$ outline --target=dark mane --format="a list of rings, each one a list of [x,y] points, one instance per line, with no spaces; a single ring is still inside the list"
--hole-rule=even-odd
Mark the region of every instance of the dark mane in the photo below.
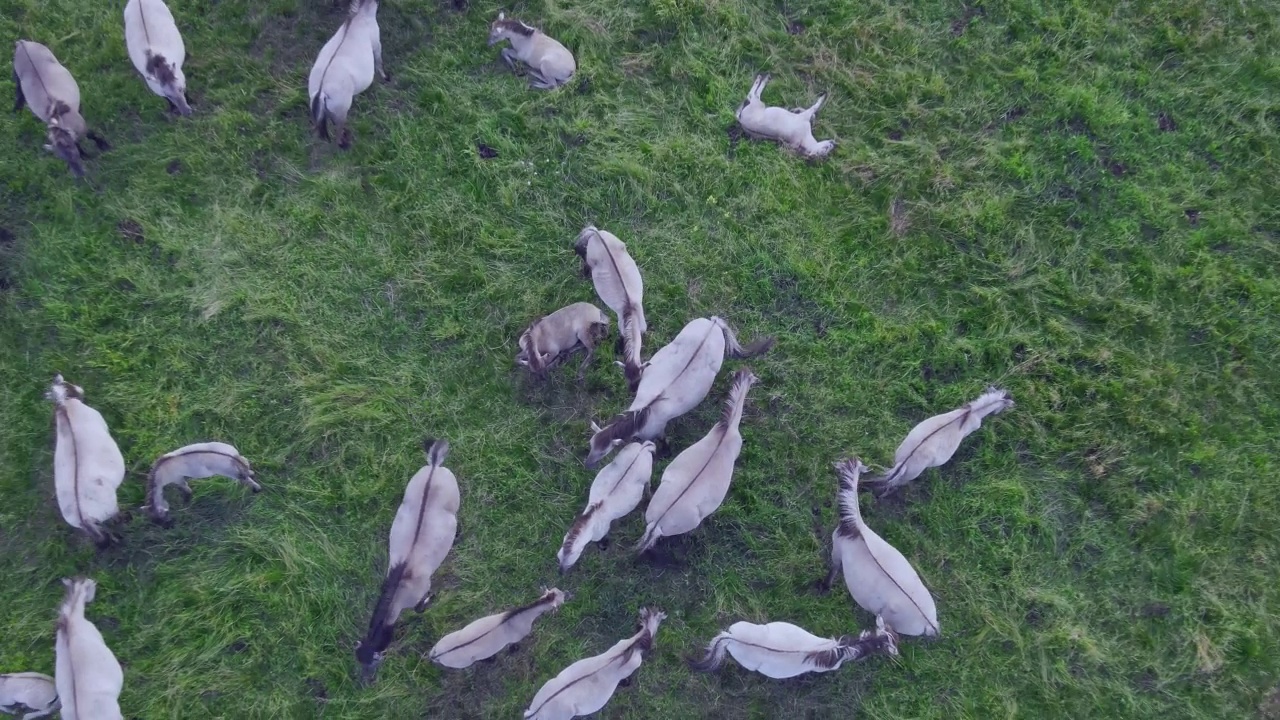
[[[651,633],[644,631],[637,637],[633,643],[626,648],[620,657],[621,661],[625,664],[637,653],[645,653],[651,650],[654,644],[654,639]]]
[[[405,575],[407,567],[404,562],[391,567],[382,586],[381,593],[373,614],[365,640],[357,652],[367,653],[371,657],[373,653],[384,651],[391,642],[394,629],[394,621],[387,622],[395,595]]]
[[[611,422],[592,437],[590,444],[593,450],[599,446],[607,449],[612,441],[616,439],[625,441],[631,439],[638,428],[644,425],[648,418],[650,407],[646,407],[635,411],[626,411],[615,416]]]
[[[549,604],[555,600],[555,594],[547,590],[540,598],[533,602],[525,605],[510,609],[503,614],[503,622],[511,618],[533,609]]]
[[[838,646],[827,650],[815,651],[807,654],[805,658],[819,668],[828,669],[835,667],[841,661],[841,648]]]
[[[525,37],[533,36],[536,29],[518,20],[511,19],[496,20],[493,27],[510,31]]]
[[[161,84],[170,85],[174,83],[176,78],[170,66],[162,55],[148,54],[146,66],[146,70],[154,76]]]
[[[754,379],[749,368],[744,368],[737,371],[732,378],[730,387],[723,405],[719,425],[727,427],[740,400],[745,403],[743,397],[749,390]]]
[[[576,518],[568,532],[562,544],[562,549],[571,547],[579,535],[583,532],[594,513],[598,508],[601,503],[594,503]]]

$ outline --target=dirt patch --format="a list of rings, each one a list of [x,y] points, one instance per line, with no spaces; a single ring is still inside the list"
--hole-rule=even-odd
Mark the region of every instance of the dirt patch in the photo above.
[[[1087,120],[1078,114],[1068,119],[1062,126],[1065,131],[1071,135],[1083,135],[1093,140],[1095,136],[1091,129]]]
[[[1172,609],[1166,604],[1157,602],[1153,602],[1145,605],[1139,611],[1139,617],[1151,619],[1159,619],[1168,616]]]
[[[1272,690],[1259,707],[1259,716],[1260,720],[1280,720],[1280,687],[1275,688],[1277,689]]]
[[[899,197],[892,201],[889,214],[890,218],[890,229],[894,236],[900,238],[906,234],[910,227],[911,222],[904,201]]]
[[[1157,117],[1157,127],[1162,132],[1173,132],[1177,130],[1177,124],[1169,114],[1165,112],[1160,112]]]
[[[468,7],[468,0],[450,0],[448,4],[455,12],[465,12]]]
[[[300,3],[298,11],[291,8],[278,14],[265,12],[254,18],[258,26],[258,39],[250,46],[249,55],[268,60],[274,70],[286,75],[294,75],[299,67],[309,67],[314,60],[315,48],[321,47],[337,30],[341,21],[336,17],[337,13],[345,14],[347,1],[331,2]]]
[[[183,170],[183,166],[180,160],[175,159],[166,165],[166,172],[171,175],[179,175]]]
[[[990,132],[999,127],[1018,121],[1028,113],[1027,109],[1021,106],[1015,106],[1008,110],[995,120],[984,127],[984,131]]]
[[[1024,617],[1025,622],[1032,628],[1042,628],[1046,623],[1050,609],[1041,603],[1033,601],[1029,604]]]
[[[740,125],[735,121],[726,127],[726,134],[729,139],[729,147],[727,155],[731,160],[735,156],[738,144],[747,137]]]
[[[969,26],[975,18],[985,16],[985,9],[981,6],[966,6],[960,15],[955,18],[951,24],[951,36],[958,37],[964,34]]]
[[[787,26],[787,31],[789,35],[798,35],[802,34],[806,31],[806,27],[802,23],[795,21],[790,21]]]
[[[954,364],[948,364],[935,368],[931,364],[926,362],[921,365],[921,376],[924,381],[929,382],[937,381],[944,384],[949,384],[955,382],[960,378],[962,373],[961,368]]]
[[[801,293],[799,277],[787,272],[776,272],[771,274],[770,280],[775,292],[775,299],[767,315],[786,319],[788,328],[801,333],[806,329],[810,330],[820,337],[826,334],[827,329],[835,319],[823,306]]]
[[[4,227],[0,227],[0,292],[6,291],[12,288],[13,284],[13,280],[11,276],[11,269],[9,260],[5,255],[15,245],[15,237],[11,231]]]
[[[145,237],[142,226],[136,220],[130,219],[126,219],[117,223],[116,230],[125,239],[133,242],[136,244],[141,244],[145,242]]]
[[[328,697],[327,688],[323,682],[314,678],[307,678],[304,682],[310,695],[318,700],[327,700]]]
[[[491,159],[498,156],[498,151],[495,149],[481,142],[477,142],[476,145],[477,152],[482,159]]]

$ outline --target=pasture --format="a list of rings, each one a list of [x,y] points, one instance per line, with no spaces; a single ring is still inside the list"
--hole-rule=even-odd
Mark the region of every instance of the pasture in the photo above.
[[[307,119],[306,73],[345,12],[323,0],[170,0],[186,42],[191,118],[171,118],[128,63],[119,2],[0,0],[0,37],[45,42],[80,82],[84,115],[115,147],[87,164],[88,186],[42,149],[44,128],[27,110],[0,123],[0,672],[52,671],[60,578],[85,573],[99,582],[89,613],[126,670],[121,705],[127,718],[513,718],[559,669],[630,634],[641,604],[667,612],[652,654],[599,718],[1280,718],[1280,369],[1280,207],[1280,35],[1275,2],[815,2],[550,0],[501,8],[560,39],[577,55],[578,76],[556,92],[529,91],[485,43],[495,4],[389,0],[378,11],[389,84],[377,82],[352,107],[350,152],[314,140]],[[574,358],[539,384],[513,362],[518,334],[539,316],[594,295],[571,245],[588,222],[618,234],[645,274],[648,356],[694,317],[721,315],[745,340],[775,334],[778,345],[759,359],[727,361],[707,401],[668,428],[676,453],[712,427],[733,369],[749,365],[761,380],[746,400],[743,449],[726,503],[699,528],[636,560],[642,509],[615,524],[608,549],[589,548],[571,574],[559,576],[554,555],[595,474],[583,467],[591,420],[605,420],[631,401],[611,351],[617,323],[580,386]],[[835,517],[835,460],[850,453],[881,469],[914,423],[967,402],[997,382],[1018,402],[965,441],[956,457],[884,501],[862,496],[865,521],[911,560],[937,600],[942,637],[824,674],[776,682],[730,663],[716,675],[692,674],[682,660],[735,620],[794,622],[823,637],[873,627],[841,587],[818,594]],[[448,438],[462,497],[459,540],[436,576],[437,601],[423,614],[407,613],[373,687],[357,686],[352,646],[365,629],[386,568],[388,529],[427,436]],[[119,501],[134,512],[119,546],[99,553],[60,518],[52,483],[52,405],[42,397],[56,371],[79,385],[110,425],[130,468]],[[255,496],[225,478],[196,482],[190,504],[172,496],[174,528],[152,526],[141,511],[146,470],[158,455],[202,439],[231,442],[253,463],[264,492]],[[513,653],[465,671],[443,670],[423,657],[438,638],[485,614],[533,601],[545,585],[575,593]],[[814,134],[840,143],[826,162],[808,163],[735,132],[733,113],[760,71],[772,72],[765,102],[794,109],[830,92]]]

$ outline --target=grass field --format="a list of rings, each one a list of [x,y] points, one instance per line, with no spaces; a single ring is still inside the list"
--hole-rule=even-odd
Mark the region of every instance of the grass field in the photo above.
[[[0,36],[44,41],[79,79],[85,115],[116,147],[89,164],[93,187],[75,183],[41,146],[44,128],[26,110],[0,126],[0,655],[0,671],[53,670],[54,620],[64,575],[89,574],[100,584],[89,613],[124,666],[126,718],[517,718],[538,687],[567,664],[629,635],[638,606],[652,603],[670,614],[644,667],[599,715],[610,718],[1280,718],[1280,472],[1275,436],[1280,423],[1280,205],[1280,5],[1274,3],[922,2],[558,1],[504,8],[560,37],[578,56],[579,78],[556,93],[529,92],[484,43],[498,5],[389,1],[379,12],[390,82],[356,98],[354,148],[346,154],[309,136],[305,76],[343,14],[324,0],[171,0],[187,45],[192,119],[172,120],[127,62],[119,2],[0,0]],[[567,367],[539,386],[513,365],[516,337],[534,318],[595,293],[579,275],[572,240],[590,222],[626,240],[645,277],[650,353],[696,316],[722,315],[747,339],[776,334],[777,348],[748,364],[763,380],[748,397],[742,454],[727,502],[699,529],[638,563],[630,552],[644,525],[639,511],[616,525],[608,551],[588,550],[573,574],[559,578],[553,553],[588,492],[587,427],[629,403],[620,372],[602,352],[580,388]],[[681,660],[734,620],[789,620],[823,636],[855,632],[873,622],[843,591],[816,593],[835,516],[833,460],[852,452],[881,467],[915,422],[966,402],[997,381],[1018,401],[896,498],[863,503],[868,523],[910,558],[938,600],[942,639],[904,642],[901,654],[783,683],[730,666],[716,676],[690,674]],[[437,604],[406,619],[373,688],[355,684],[352,646],[365,629],[386,565],[387,532],[425,436],[447,436],[462,492],[461,536],[436,578]],[[61,520],[53,495],[51,405],[42,397],[55,371],[81,386],[110,424],[130,467],[119,501],[136,512],[119,547],[99,553]],[[206,438],[232,442],[254,463],[265,492],[255,496],[226,480],[204,481],[163,531],[140,514],[146,469],[159,454]],[[577,594],[514,654],[471,670],[444,672],[422,657],[440,635],[555,585]],[[766,101],[796,108],[829,91],[815,134],[840,141],[830,161],[812,165],[733,133],[733,113],[759,70],[773,72]],[[726,371],[704,405],[669,428],[677,451],[704,434],[718,415]]]

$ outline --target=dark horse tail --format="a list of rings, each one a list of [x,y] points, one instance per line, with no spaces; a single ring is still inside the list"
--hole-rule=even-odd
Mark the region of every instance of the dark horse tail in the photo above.
[[[328,128],[328,123],[329,115],[325,101],[323,88],[316,93],[316,94],[311,100],[311,104],[310,108],[312,120],[320,137],[327,141],[330,139]]]

